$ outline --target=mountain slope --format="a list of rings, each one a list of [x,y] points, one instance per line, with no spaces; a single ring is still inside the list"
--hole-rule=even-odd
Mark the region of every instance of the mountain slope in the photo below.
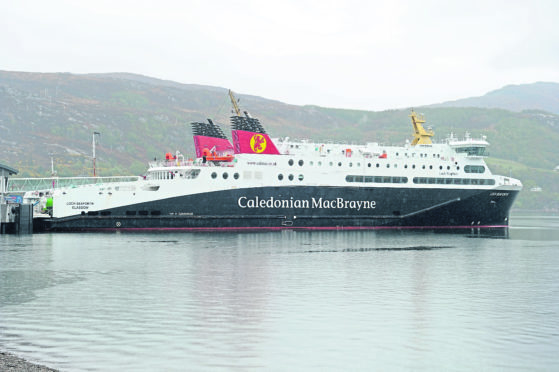
[[[533,84],[509,85],[497,90],[492,91],[483,96],[461,99],[433,105],[429,107],[472,107],[499,108],[514,111],[520,111],[528,109],[534,109],[546,111],[552,113],[559,114],[559,83],[547,82],[538,82]]]

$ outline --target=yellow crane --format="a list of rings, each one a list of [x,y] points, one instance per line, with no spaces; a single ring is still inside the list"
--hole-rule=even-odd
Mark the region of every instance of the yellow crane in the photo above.
[[[232,91],[230,89],[229,92],[229,96],[235,111],[237,116],[242,116],[242,114],[235,98]]]
[[[411,117],[414,130],[414,138],[411,144],[413,146],[420,144],[432,144],[431,137],[435,136],[433,130],[426,130],[423,126],[425,120],[423,116],[418,116],[412,108],[410,117]]]

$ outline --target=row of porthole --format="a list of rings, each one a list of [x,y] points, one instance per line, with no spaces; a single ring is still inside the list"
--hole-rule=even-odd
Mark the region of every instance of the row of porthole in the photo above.
[[[293,159],[290,159],[288,163],[291,166],[295,165]],[[298,166],[303,166],[304,162],[303,160],[299,160],[298,164],[300,165]],[[340,167],[343,165],[341,161],[336,164]],[[376,163],[376,168],[380,168],[380,163]],[[390,163],[386,163],[386,168],[390,168]],[[373,166],[371,163],[366,164],[369,168]],[[351,163],[348,163],[349,167],[353,167],[353,163],[349,162]],[[332,166],[335,164],[331,161],[328,165]],[[403,167],[407,170],[408,166],[406,163]],[[412,169],[416,168],[416,164],[412,164]],[[441,164],[438,169],[443,170],[443,166]],[[452,168],[448,165],[445,169],[449,170]],[[359,167],[362,165],[360,163],[356,163],[356,166]],[[320,166],[323,164],[321,162],[317,162],[318,166]],[[398,168],[398,164],[394,164],[394,168]],[[422,165],[422,169],[426,169],[426,165]],[[433,165],[429,165],[429,169],[433,169]],[[460,166],[456,166],[456,170],[460,170]],[[311,160],[310,165],[313,165],[313,162]]]
[[[223,179],[227,179],[229,176],[230,175],[226,172],[225,171],[222,175]],[[211,175],[212,180],[217,178],[217,174],[218,173],[214,172]],[[234,173],[233,176],[234,179],[239,179],[239,173]]]
[[[282,181],[284,178],[283,174],[278,174],[278,180]],[[303,181],[304,177],[303,174],[299,174],[298,179],[299,181]],[[289,174],[288,177],[289,180],[292,181],[294,180],[294,176],[293,174]]]

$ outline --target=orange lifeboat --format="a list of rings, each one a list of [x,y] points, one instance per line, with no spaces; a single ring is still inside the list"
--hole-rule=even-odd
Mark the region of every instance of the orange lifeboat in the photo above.
[[[226,155],[222,156],[216,155],[214,152],[214,154],[206,156],[206,160],[208,161],[225,162],[229,162],[233,161],[234,157],[233,155]]]

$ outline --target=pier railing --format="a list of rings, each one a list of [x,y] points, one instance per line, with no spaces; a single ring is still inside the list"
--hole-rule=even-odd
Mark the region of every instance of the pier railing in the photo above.
[[[120,176],[116,177],[61,177],[39,178],[9,178],[7,185],[7,192],[14,192],[21,193],[29,191],[48,190],[64,187],[80,186],[80,185],[109,183],[118,182],[133,182],[138,180],[140,176]]]

